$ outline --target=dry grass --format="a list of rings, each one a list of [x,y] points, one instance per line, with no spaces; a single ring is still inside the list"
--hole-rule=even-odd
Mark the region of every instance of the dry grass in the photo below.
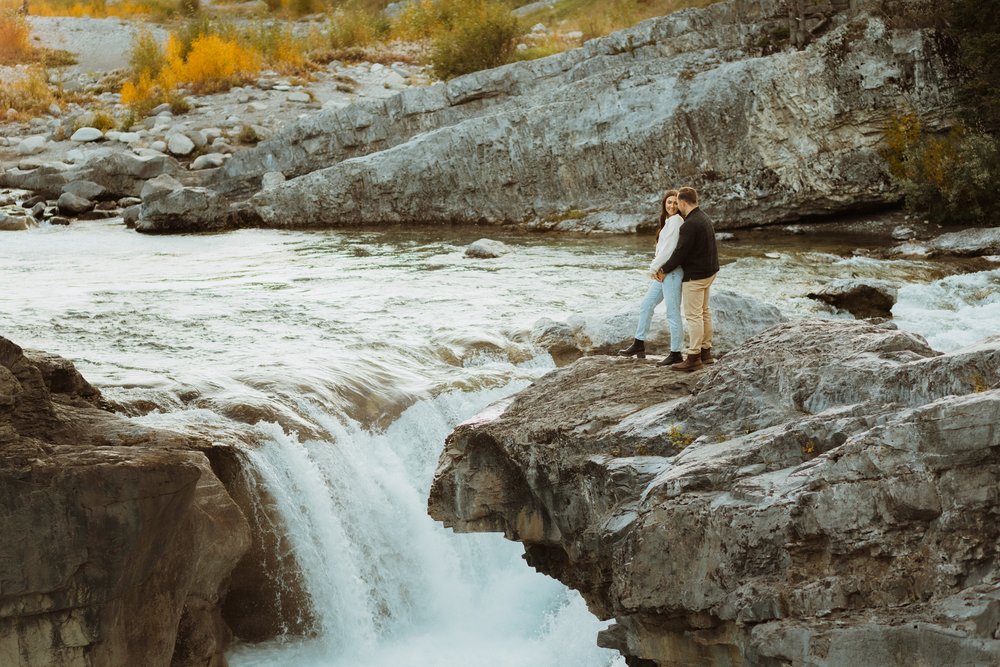
[[[22,76],[10,79],[0,79],[0,113],[6,113],[11,108],[23,117],[29,117],[46,113],[50,105],[56,101],[55,96],[48,83],[45,70],[40,67],[32,67]]]
[[[108,17],[128,18],[133,17],[150,17],[162,19],[177,15],[181,13],[179,0],[124,0],[112,2],[105,0],[88,0],[84,2],[77,0],[29,0],[30,14],[38,16],[59,16],[103,18]],[[21,7],[20,0],[0,0],[1,5]]]
[[[669,14],[682,9],[706,7],[721,0],[561,0],[553,8],[540,10],[525,18],[531,23],[541,22],[562,32],[582,31],[585,40],[601,36],[633,25],[645,19]]]
[[[23,17],[10,10],[0,10],[0,63],[9,64],[26,62],[31,59],[33,52],[30,42],[30,28]]]

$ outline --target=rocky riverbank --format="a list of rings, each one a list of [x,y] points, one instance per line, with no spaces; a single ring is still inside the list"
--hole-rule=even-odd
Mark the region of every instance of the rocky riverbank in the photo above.
[[[222,665],[234,631],[243,638],[262,639],[310,623],[310,614],[292,597],[301,592],[284,572],[295,571],[289,556],[272,549],[276,538],[258,494],[248,492],[239,461],[231,448],[197,437],[140,426],[109,411],[100,392],[83,379],[68,360],[42,352],[25,350],[0,337],[0,531],[5,537],[0,544],[0,665],[172,665],[176,667]],[[283,604],[286,616],[279,617],[274,608]]]
[[[618,649],[633,667],[692,665],[985,665],[1000,662],[1000,540],[997,491],[1000,477],[1000,337],[947,354],[936,353],[917,336],[873,323],[823,320],[780,324],[745,342],[708,369],[688,376],[666,372],[649,362],[591,356],[548,375],[512,399],[496,405],[457,428],[447,441],[429,498],[430,515],[459,531],[496,531],[524,543],[528,563],[582,592],[594,614],[616,622],[599,637],[599,644]]]
[[[145,158],[150,150],[172,153],[187,170],[173,169],[175,194],[143,200],[138,230],[154,233],[215,230],[242,226],[307,227],[397,223],[491,223],[577,231],[632,231],[648,221],[665,184],[693,183],[702,190],[721,229],[896,205],[900,198],[877,151],[886,120],[898,109],[912,109],[932,129],[950,123],[954,66],[946,40],[933,30],[902,27],[907,21],[888,21],[876,1],[804,3],[796,13],[779,0],[732,0],[653,19],[564,53],[459,77],[446,83],[421,85],[420,72],[402,66],[367,65],[354,72],[330,71],[330,95],[274,79],[212,100],[195,100],[195,113],[185,120],[160,113],[126,133],[79,135],[79,140],[107,139]],[[35,155],[0,175],[0,184],[54,194],[87,157],[80,154],[72,164],[44,163]],[[254,148],[235,149],[246,128],[266,139]],[[15,147],[26,155],[47,148],[44,138]],[[365,93],[366,100],[337,92],[344,87]],[[920,3],[902,2],[900,12],[913,14]]]

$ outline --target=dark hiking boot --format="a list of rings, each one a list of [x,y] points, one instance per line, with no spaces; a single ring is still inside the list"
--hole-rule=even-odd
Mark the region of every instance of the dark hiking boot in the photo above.
[[[711,348],[705,348],[700,351],[700,357],[702,364],[714,364],[717,360],[713,357]]]
[[[679,363],[683,361],[683,356],[681,352],[677,351],[678,352],[672,352],[666,357],[657,364],[659,366],[670,366],[676,363]]]
[[[671,365],[671,368],[679,371],[690,372],[702,368],[703,365],[699,355],[695,355],[689,354],[683,362]]]
[[[625,349],[618,351],[618,355],[629,357],[634,356],[640,359],[645,359],[646,356],[645,351],[644,341],[635,338],[631,346]]]

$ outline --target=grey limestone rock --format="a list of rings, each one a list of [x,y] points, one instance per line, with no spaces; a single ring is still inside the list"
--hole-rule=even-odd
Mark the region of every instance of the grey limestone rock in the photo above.
[[[139,218],[134,228],[140,232],[152,234],[173,233],[189,231],[207,231],[226,228],[228,224],[228,206],[216,191],[201,187],[185,187],[153,190],[142,198]]]
[[[667,184],[695,183],[705,196],[706,208],[721,230],[899,201],[900,192],[892,185],[876,147],[887,113],[901,103],[916,105],[927,118],[943,118],[950,103],[949,56],[933,31],[892,28],[881,18],[866,13],[875,3],[863,1],[832,16],[825,34],[800,50],[786,49],[759,58],[758,39],[788,25],[788,4],[769,0],[751,3],[733,1],[650,20],[557,56],[463,76],[444,84],[404,91],[392,98],[316,113],[234,159],[218,177],[218,188],[238,188],[272,169],[284,172],[291,180],[252,199],[266,225],[336,225],[403,222],[534,223],[569,209],[647,219]]]
[[[210,153],[199,156],[195,159],[190,166],[190,170],[195,170],[212,169],[220,167],[225,163],[224,155],[220,153]]]
[[[590,356],[546,375],[526,390],[459,426],[445,443],[428,502],[430,515],[461,532],[496,531],[524,544],[527,563],[580,591],[595,615],[615,622],[599,636],[599,644],[621,651],[632,664],[661,666],[830,665],[1000,664],[1000,507],[999,503],[1000,336],[942,356],[920,338],[888,326],[850,320],[811,320],[781,324],[752,338],[706,369],[686,375],[630,359]]]
[[[171,154],[179,156],[185,156],[193,152],[196,146],[194,142],[187,135],[180,133],[172,133],[166,137],[167,149]]]

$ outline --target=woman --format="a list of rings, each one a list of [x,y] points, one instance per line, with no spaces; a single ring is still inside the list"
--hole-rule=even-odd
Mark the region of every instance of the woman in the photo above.
[[[667,190],[662,203],[655,255],[649,266],[649,272],[651,279],[647,292],[641,303],[639,320],[633,344],[629,348],[618,351],[621,356],[635,356],[641,359],[645,358],[645,341],[656,305],[665,300],[667,320],[670,332],[670,355],[662,361],[661,365],[680,363],[683,359],[681,352],[683,340],[683,331],[681,315],[681,289],[683,269],[679,267],[666,275],[657,272],[658,268],[666,263],[676,247],[680,228],[684,221],[679,212],[677,200],[678,190]]]

